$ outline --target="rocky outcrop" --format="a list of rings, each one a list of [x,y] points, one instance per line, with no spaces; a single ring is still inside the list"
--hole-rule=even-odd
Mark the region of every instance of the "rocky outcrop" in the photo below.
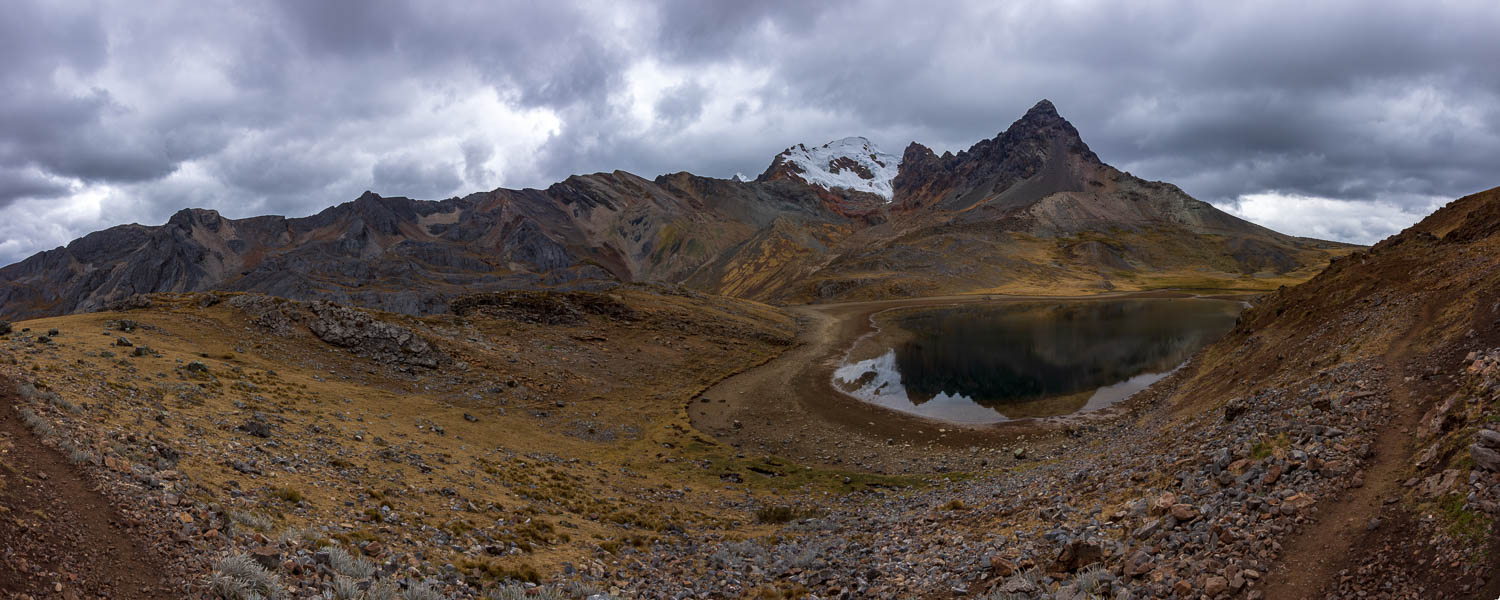
[[[434,369],[452,360],[428,340],[410,329],[382,319],[362,310],[320,301],[304,303],[256,294],[239,294],[230,298],[227,304],[247,316],[253,325],[266,333],[282,336],[294,335],[303,328],[323,342],[350,350],[356,354],[388,365]]]
[[[425,339],[406,328],[376,319],[365,312],[326,302],[313,302],[308,307],[313,316],[307,323],[308,330],[325,342],[354,350],[357,354],[384,362],[431,368],[435,368],[449,359]]]
[[[582,322],[590,315],[597,315],[616,321],[636,319],[635,311],[618,299],[608,294],[588,292],[551,293],[526,290],[473,295],[460,298],[452,304],[453,312],[461,316],[478,314],[522,322],[555,325],[568,325]]]

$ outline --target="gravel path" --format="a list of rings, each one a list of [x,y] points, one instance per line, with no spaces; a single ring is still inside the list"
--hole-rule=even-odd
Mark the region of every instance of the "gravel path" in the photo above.
[[[101,494],[97,493],[58,449],[43,444],[24,424],[14,405],[14,384],[0,378],[0,483],[0,590],[8,597],[165,599],[181,597],[168,591],[162,556],[145,544],[133,521],[122,517]]]

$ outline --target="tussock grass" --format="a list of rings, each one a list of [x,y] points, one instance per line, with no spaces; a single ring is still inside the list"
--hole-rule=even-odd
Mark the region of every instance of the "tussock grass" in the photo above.
[[[338,573],[354,579],[365,579],[371,577],[375,571],[374,564],[360,556],[354,555],[337,546],[325,546],[322,550],[328,553],[331,568]]]
[[[755,522],[765,524],[780,524],[802,519],[819,517],[821,513],[812,509],[807,509],[789,505],[767,505],[757,509],[755,515]]]
[[[289,487],[281,487],[271,490],[271,497],[290,503],[297,503],[303,501],[305,498],[299,490]]]
[[[273,600],[283,597],[283,590],[278,577],[257,563],[247,555],[242,553],[227,556],[217,561],[210,577],[210,590],[223,600]]]
[[[410,584],[402,593],[400,597],[403,600],[445,600],[443,594],[436,589],[436,585],[430,581],[418,581]]]
[[[272,528],[273,524],[271,520],[265,516],[253,513],[241,511],[231,511],[226,514],[232,523],[250,528],[255,530],[264,532]]]

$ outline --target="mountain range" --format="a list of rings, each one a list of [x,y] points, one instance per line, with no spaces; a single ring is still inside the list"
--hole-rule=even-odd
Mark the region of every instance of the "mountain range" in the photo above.
[[[368,193],[305,218],[266,216],[230,220],[211,210],[185,208],[160,226],[124,225],[102,230],[0,269],[0,318],[20,319],[103,309],[142,293],[220,290],[257,292],[301,300],[325,300],[411,314],[443,312],[458,294],[520,288],[598,289],[619,282],[666,282],[709,293],[780,303],[818,302],[980,292],[1079,293],[1164,287],[1265,289],[1306,278],[1355,246],[1284,235],[1227,214],[1167,183],[1143,180],[1103,163],[1049,101],[1042,100],[1000,134],[953,155],[911,143],[899,157],[881,152],[864,138],[847,138],[812,148],[799,144],[779,154],[755,180],[710,178],[679,171],[650,180],[622,171],[573,176],[544,189],[499,189],[434,202]]]

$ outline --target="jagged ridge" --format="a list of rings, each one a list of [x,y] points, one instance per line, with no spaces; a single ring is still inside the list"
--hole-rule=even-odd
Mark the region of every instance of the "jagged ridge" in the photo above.
[[[1227,215],[1167,184],[1144,181],[1103,164],[1050,102],[1042,100],[1001,134],[956,154],[939,155],[913,142],[898,160],[856,137],[812,149],[799,146],[782,153],[756,181],[725,180],[678,173],[647,180],[621,171],[571,177],[545,189],[498,190],[435,202],[370,194],[304,218],[262,217],[229,220],[210,210],[184,209],[162,226],[125,225],[97,232],[0,270],[0,318],[20,318],[94,310],[143,292],[216,290],[257,291],[300,300],[327,300],[413,314],[445,311],[448,299],[465,293],[537,287],[595,288],[619,281],[681,282],[699,290],[765,300],[794,301],[887,297],[986,290],[1084,291],[1174,284],[1263,286],[1309,274],[1351,247],[1285,236]]]

